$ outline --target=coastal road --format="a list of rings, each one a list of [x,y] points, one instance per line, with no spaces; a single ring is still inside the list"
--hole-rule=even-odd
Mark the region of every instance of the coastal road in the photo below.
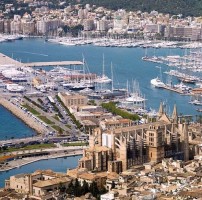
[[[45,141],[43,140],[47,141],[60,142],[64,140],[68,140],[69,138],[69,136],[58,137],[56,136],[46,136],[48,137],[40,136],[32,136],[34,137],[20,138],[12,139],[4,140],[0,140],[0,146],[4,144],[6,147],[6,143],[7,144],[9,143],[13,145],[22,143],[26,144],[27,143],[36,141],[38,142]]]

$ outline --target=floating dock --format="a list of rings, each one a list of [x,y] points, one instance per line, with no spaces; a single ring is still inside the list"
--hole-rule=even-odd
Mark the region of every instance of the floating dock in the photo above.
[[[64,66],[79,65],[83,65],[83,62],[79,61],[61,61],[45,62],[38,62],[24,63],[20,62],[1,53],[0,54],[0,67],[15,67],[13,66],[18,67],[39,67],[56,66]]]

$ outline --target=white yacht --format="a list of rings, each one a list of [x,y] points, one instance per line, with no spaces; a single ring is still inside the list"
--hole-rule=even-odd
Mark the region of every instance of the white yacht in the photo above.
[[[127,97],[120,102],[121,104],[120,106],[124,108],[129,109],[134,111],[136,108],[136,110],[142,108],[140,109],[144,109],[145,108],[145,104],[146,100],[141,94],[139,87],[139,84],[135,81],[134,80],[133,87],[133,92],[129,94],[130,93],[126,92],[128,93]],[[129,92],[128,84],[127,82],[127,92],[128,90]]]
[[[152,85],[158,88],[164,88],[165,86],[165,84],[160,80],[161,79],[157,77],[157,78],[152,79],[150,82]]]
[[[103,75],[99,77],[94,81],[97,83],[110,83],[113,81],[105,75],[103,73]]]
[[[97,77],[97,80],[96,78],[94,82],[97,83],[110,83],[113,81],[111,79],[106,76],[104,71],[105,67],[104,60],[104,54],[103,57],[103,69],[102,76]]]
[[[9,92],[24,92],[25,91],[25,87],[21,86],[17,84],[8,84],[7,83],[6,88]]]
[[[127,106],[125,107],[132,107],[143,108],[145,103],[146,99],[145,99],[142,97],[137,93],[132,93],[129,97],[125,99],[125,102],[121,102]]]

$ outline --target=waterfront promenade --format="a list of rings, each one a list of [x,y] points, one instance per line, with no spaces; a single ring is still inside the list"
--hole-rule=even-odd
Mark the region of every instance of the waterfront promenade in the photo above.
[[[33,154],[33,156],[17,159],[7,162],[7,164],[1,165],[0,168],[0,172],[2,172],[7,171],[12,169],[21,167],[28,164],[42,160],[45,160],[58,158],[74,156],[81,155],[83,154],[83,150],[84,148],[79,146],[77,147],[64,147],[60,146],[56,148],[46,149],[39,150],[41,149],[35,150],[28,150],[24,152],[22,151],[13,152],[12,154],[15,155],[19,155],[19,156],[23,153],[25,154],[26,152],[30,154]],[[49,155],[35,156],[36,152],[44,152],[42,151],[50,152],[50,154]]]
[[[0,68],[1,66],[4,67],[11,67],[11,68],[15,66],[16,67],[39,67],[56,66],[61,66],[78,65],[83,65],[83,62],[79,61],[60,61],[44,62],[39,62],[23,63],[21,62],[13,59],[1,53],[0,54]]]
[[[22,110],[16,106],[6,99],[4,98],[0,98],[0,105],[1,105],[7,109],[20,119],[31,128],[35,130],[37,133],[42,134],[46,133],[48,131],[47,128],[40,124],[27,113]]]

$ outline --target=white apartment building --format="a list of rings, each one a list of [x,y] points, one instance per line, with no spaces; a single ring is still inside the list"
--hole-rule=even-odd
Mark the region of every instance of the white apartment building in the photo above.
[[[101,20],[97,21],[97,31],[108,31],[108,21],[106,20]]]
[[[62,21],[58,19],[43,19],[39,21],[37,21],[36,25],[37,33],[40,34],[45,34],[49,32],[50,31],[56,30],[56,29],[62,25]]]
[[[4,20],[0,20],[0,33],[3,33],[4,31]]]
[[[94,20],[90,19],[85,19],[83,23],[84,27],[84,31],[90,31],[94,29]]]
[[[11,34],[21,34],[22,32],[21,21],[19,20],[13,20],[12,22],[11,20],[10,26],[10,30]]]
[[[35,22],[33,21],[26,21],[22,22],[22,33],[26,35],[33,35],[35,32]]]

